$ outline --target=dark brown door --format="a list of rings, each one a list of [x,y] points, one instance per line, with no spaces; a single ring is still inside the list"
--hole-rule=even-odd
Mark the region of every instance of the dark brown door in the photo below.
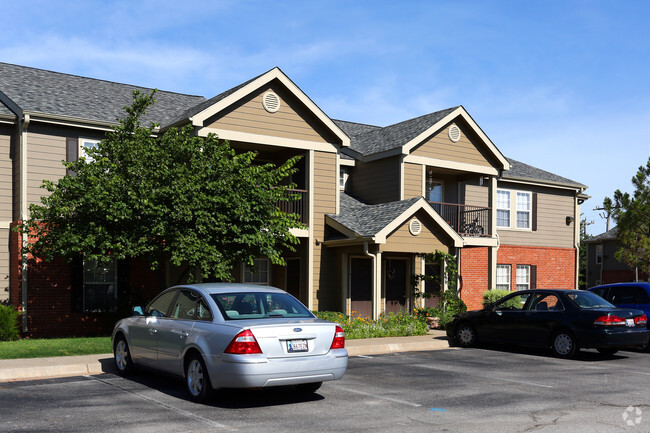
[[[305,300],[301,298],[301,272],[300,268],[301,260],[299,259],[287,259],[286,262],[287,263],[286,270],[286,291],[303,302],[305,304]]]
[[[394,260],[388,259],[386,262],[385,278],[386,284],[386,311],[387,313],[391,312],[396,313],[406,308],[407,280],[406,281],[407,260]]]
[[[441,294],[442,280],[441,264],[437,263],[426,263],[425,268],[425,275],[433,278],[425,280],[425,293],[429,296],[425,298],[425,307],[437,307],[438,305],[439,295]]]
[[[372,259],[366,258],[352,258],[350,261],[350,278],[351,300],[352,316],[358,316],[362,315],[368,317],[372,317]]]

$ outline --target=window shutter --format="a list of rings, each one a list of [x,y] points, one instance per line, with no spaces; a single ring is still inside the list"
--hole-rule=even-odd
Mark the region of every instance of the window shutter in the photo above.
[[[79,146],[78,142],[78,138],[72,138],[68,137],[66,140],[66,162],[75,162],[78,158]],[[66,173],[68,175],[76,175],[71,170],[67,170]]]
[[[537,266],[535,265],[531,265],[530,268],[530,288],[532,289],[536,289],[537,287],[536,283],[537,271]]]
[[[70,292],[71,300],[71,309],[73,313],[80,313],[83,309],[83,260],[81,256],[78,256],[73,259],[70,265],[70,284],[71,288]]]
[[[117,288],[118,292],[117,301],[118,310],[124,314],[130,314],[131,303],[135,301],[131,297],[129,280],[130,282],[130,261],[127,259],[117,261]],[[139,301],[132,305],[140,305]]]
[[[532,197],[532,217],[531,215],[532,221],[532,231],[537,231],[537,198],[538,194],[533,192]]]

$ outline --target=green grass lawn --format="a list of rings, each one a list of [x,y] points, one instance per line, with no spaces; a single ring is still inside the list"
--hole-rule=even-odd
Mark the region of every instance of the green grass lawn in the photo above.
[[[10,359],[33,358],[65,356],[111,353],[112,351],[110,337],[95,337],[91,338],[73,338],[51,339],[24,339],[16,341],[8,341],[0,342],[0,359]]]

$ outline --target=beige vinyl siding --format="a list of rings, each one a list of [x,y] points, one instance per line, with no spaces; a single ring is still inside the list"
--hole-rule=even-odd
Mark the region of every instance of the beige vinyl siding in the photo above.
[[[13,196],[14,180],[12,174],[11,141],[13,127],[5,126],[0,126],[0,221],[3,222],[11,221],[13,218],[12,212],[13,206]],[[0,296],[2,291],[0,287]],[[6,243],[1,244],[5,245]]]
[[[409,163],[404,163],[404,199],[423,196],[423,182],[422,175],[423,169],[421,165]]]
[[[366,163],[358,162],[354,169],[353,173],[348,181],[351,195],[369,204],[376,204],[400,200],[400,177],[401,173],[399,156],[396,156]]]
[[[470,128],[460,122],[455,124],[461,129],[461,137],[457,143],[450,140],[448,133],[449,128],[453,123],[444,128],[416,147],[411,153],[416,156],[432,158],[489,167],[493,165],[488,161],[487,151],[482,146],[478,137],[472,132]]]
[[[57,181],[67,173],[61,161],[66,159],[66,141],[65,137],[53,135],[48,135],[40,133],[28,133],[27,180],[27,201],[29,204],[36,203],[40,203],[40,198],[48,193],[41,187],[43,180]]]
[[[432,221],[430,216],[426,212],[418,211],[413,218],[410,218],[388,236],[386,244],[381,246],[382,251],[387,252],[420,253],[431,253],[437,250],[448,252],[449,248],[445,246],[445,242],[449,242],[448,237],[437,224]],[[409,230],[409,223],[416,217],[422,224],[422,230],[420,234],[416,236],[412,235]]]
[[[314,201],[313,212],[314,210],[312,231],[315,239],[324,240],[325,220],[325,214],[336,214],[336,195],[338,191],[338,174],[336,170],[336,154],[323,152],[314,152],[314,183],[309,192]],[[336,282],[334,273],[327,271],[327,265],[332,259],[324,252],[325,246],[321,245],[314,245],[314,273],[313,277],[314,309],[319,310],[319,298],[332,295],[328,293],[318,294],[321,286],[325,287],[324,292],[336,291],[332,289],[339,286]],[[322,272],[324,266],[326,271]]]
[[[488,207],[489,201],[489,189],[486,182],[485,186],[481,186],[477,183],[469,183],[463,184],[461,188],[464,193],[464,204],[471,206]]]
[[[289,92],[277,83],[273,83],[268,87],[261,88],[206,121],[206,125],[211,128],[248,133],[307,141],[325,143],[340,143],[340,139],[336,138],[326,127]],[[268,91],[274,91],[280,98],[280,109],[274,113],[267,112],[263,106],[262,101],[263,95]]]
[[[575,222],[567,226],[566,221],[567,216],[575,217],[574,213],[575,208],[573,192],[557,189],[510,184],[499,182],[499,189],[508,189],[515,192],[521,191],[537,193],[537,231],[497,228],[501,244],[511,245],[574,248]],[[511,221],[513,225],[516,217],[514,212],[511,212]],[[515,205],[513,200],[511,205],[513,209]]]

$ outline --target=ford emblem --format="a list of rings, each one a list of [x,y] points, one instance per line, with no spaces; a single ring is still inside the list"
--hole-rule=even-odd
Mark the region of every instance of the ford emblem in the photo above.
[[[293,331],[296,332],[300,332],[303,330],[300,328],[294,328]]]

